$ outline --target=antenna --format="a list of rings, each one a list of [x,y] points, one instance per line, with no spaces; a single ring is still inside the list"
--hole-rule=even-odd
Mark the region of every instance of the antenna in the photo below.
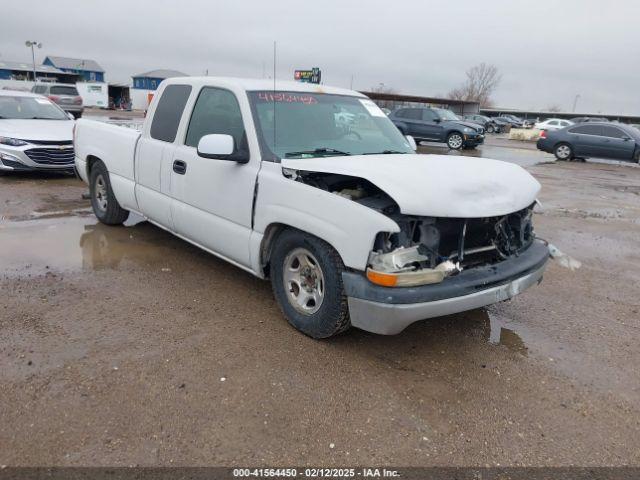
[[[274,152],[276,147],[276,98],[276,64],[277,56],[276,58],[277,50],[277,44],[274,39],[273,50],[273,94],[272,98],[273,102],[273,132],[274,138],[273,137]]]

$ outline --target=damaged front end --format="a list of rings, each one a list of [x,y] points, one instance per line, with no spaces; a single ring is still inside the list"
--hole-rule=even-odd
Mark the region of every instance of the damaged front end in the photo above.
[[[473,218],[448,218],[416,217],[399,214],[392,216],[401,229],[398,233],[379,233],[375,241],[373,250],[370,255],[367,276],[373,283],[385,286],[415,286],[442,282],[447,277],[473,267],[490,265],[520,254],[532,244],[535,237],[532,225],[533,204],[523,210],[499,217]]]
[[[466,269],[494,264],[518,255],[532,244],[535,237],[532,224],[533,204],[523,209],[506,215],[481,218],[460,218],[413,216],[401,213],[398,205],[391,197],[367,180],[346,175],[285,169],[284,174],[292,179],[341,196],[386,215],[399,225],[400,231],[394,233],[380,232],[375,239],[373,249],[369,256],[366,276],[374,284],[389,287],[415,286],[439,283],[449,276],[455,275]]]

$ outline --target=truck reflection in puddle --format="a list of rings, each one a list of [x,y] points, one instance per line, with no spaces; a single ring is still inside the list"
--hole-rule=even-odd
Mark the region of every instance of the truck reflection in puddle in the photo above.
[[[40,219],[13,219],[0,225],[2,237],[2,249],[0,249],[0,262],[6,275],[11,276],[36,275],[51,271],[67,271],[90,270],[119,267],[124,260],[143,266],[157,264],[162,267],[168,257],[166,249],[175,247],[182,242],[161,230],[145,222],[140,217],[130,219],[128,228],[115,228],[96,223],[94,218],[86,216],[65,216],[54,215]]]
[[[502,345],[513,351],[527,355],[528,349],[522,337],[512,329],[505,326],[505,322],[502,318],[497,316],[486,310],[482,310],[483,322],[483,327],[485,335],[485,339],[490,343],[496,345]]]
[[[144,221],[142,217],[132,214],[125,224],[125,228],[115,228],[99,223],[84,226],[84,233],[80,236],[79,243],[82,255],[82,268],[86,270],[94,270],[119,267],[124,260],[145,265],[161,261],[165,256],[162,248],[156,248],[158,242],[165,245],[173,241],[173,238],[161,230]]]

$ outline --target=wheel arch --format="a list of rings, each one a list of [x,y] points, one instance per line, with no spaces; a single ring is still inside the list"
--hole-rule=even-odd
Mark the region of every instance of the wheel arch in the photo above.
[[[259,246],[259,268],[264,278],[270,278],[270,265],[272,253],[278,237],[285,231],[295,231],[307,234],[319,239],[327,243],[333,248],[344,263],[344,259],[339,250],[332,242],[322,237],[315,233],[309,231],[286,223],[278,222],[274,222],[269,224],[266,228]]]
[[[86,172],[87,178],[90,178],[91,171],[97,162],[103,162],[102,159],[95,155],[88,155],[86,158]]]

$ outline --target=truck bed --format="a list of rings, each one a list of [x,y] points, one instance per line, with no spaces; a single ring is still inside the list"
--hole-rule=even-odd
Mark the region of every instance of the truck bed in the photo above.
[[[86,162],[90,156],[97,157],[107,165],[111,176],[116,175],[132,182],[135,178],[134,169],[134,160],[137,143],[142,133],[135,129],[93,120],[79,119],[76,124],[75,137],[76,156]]]

